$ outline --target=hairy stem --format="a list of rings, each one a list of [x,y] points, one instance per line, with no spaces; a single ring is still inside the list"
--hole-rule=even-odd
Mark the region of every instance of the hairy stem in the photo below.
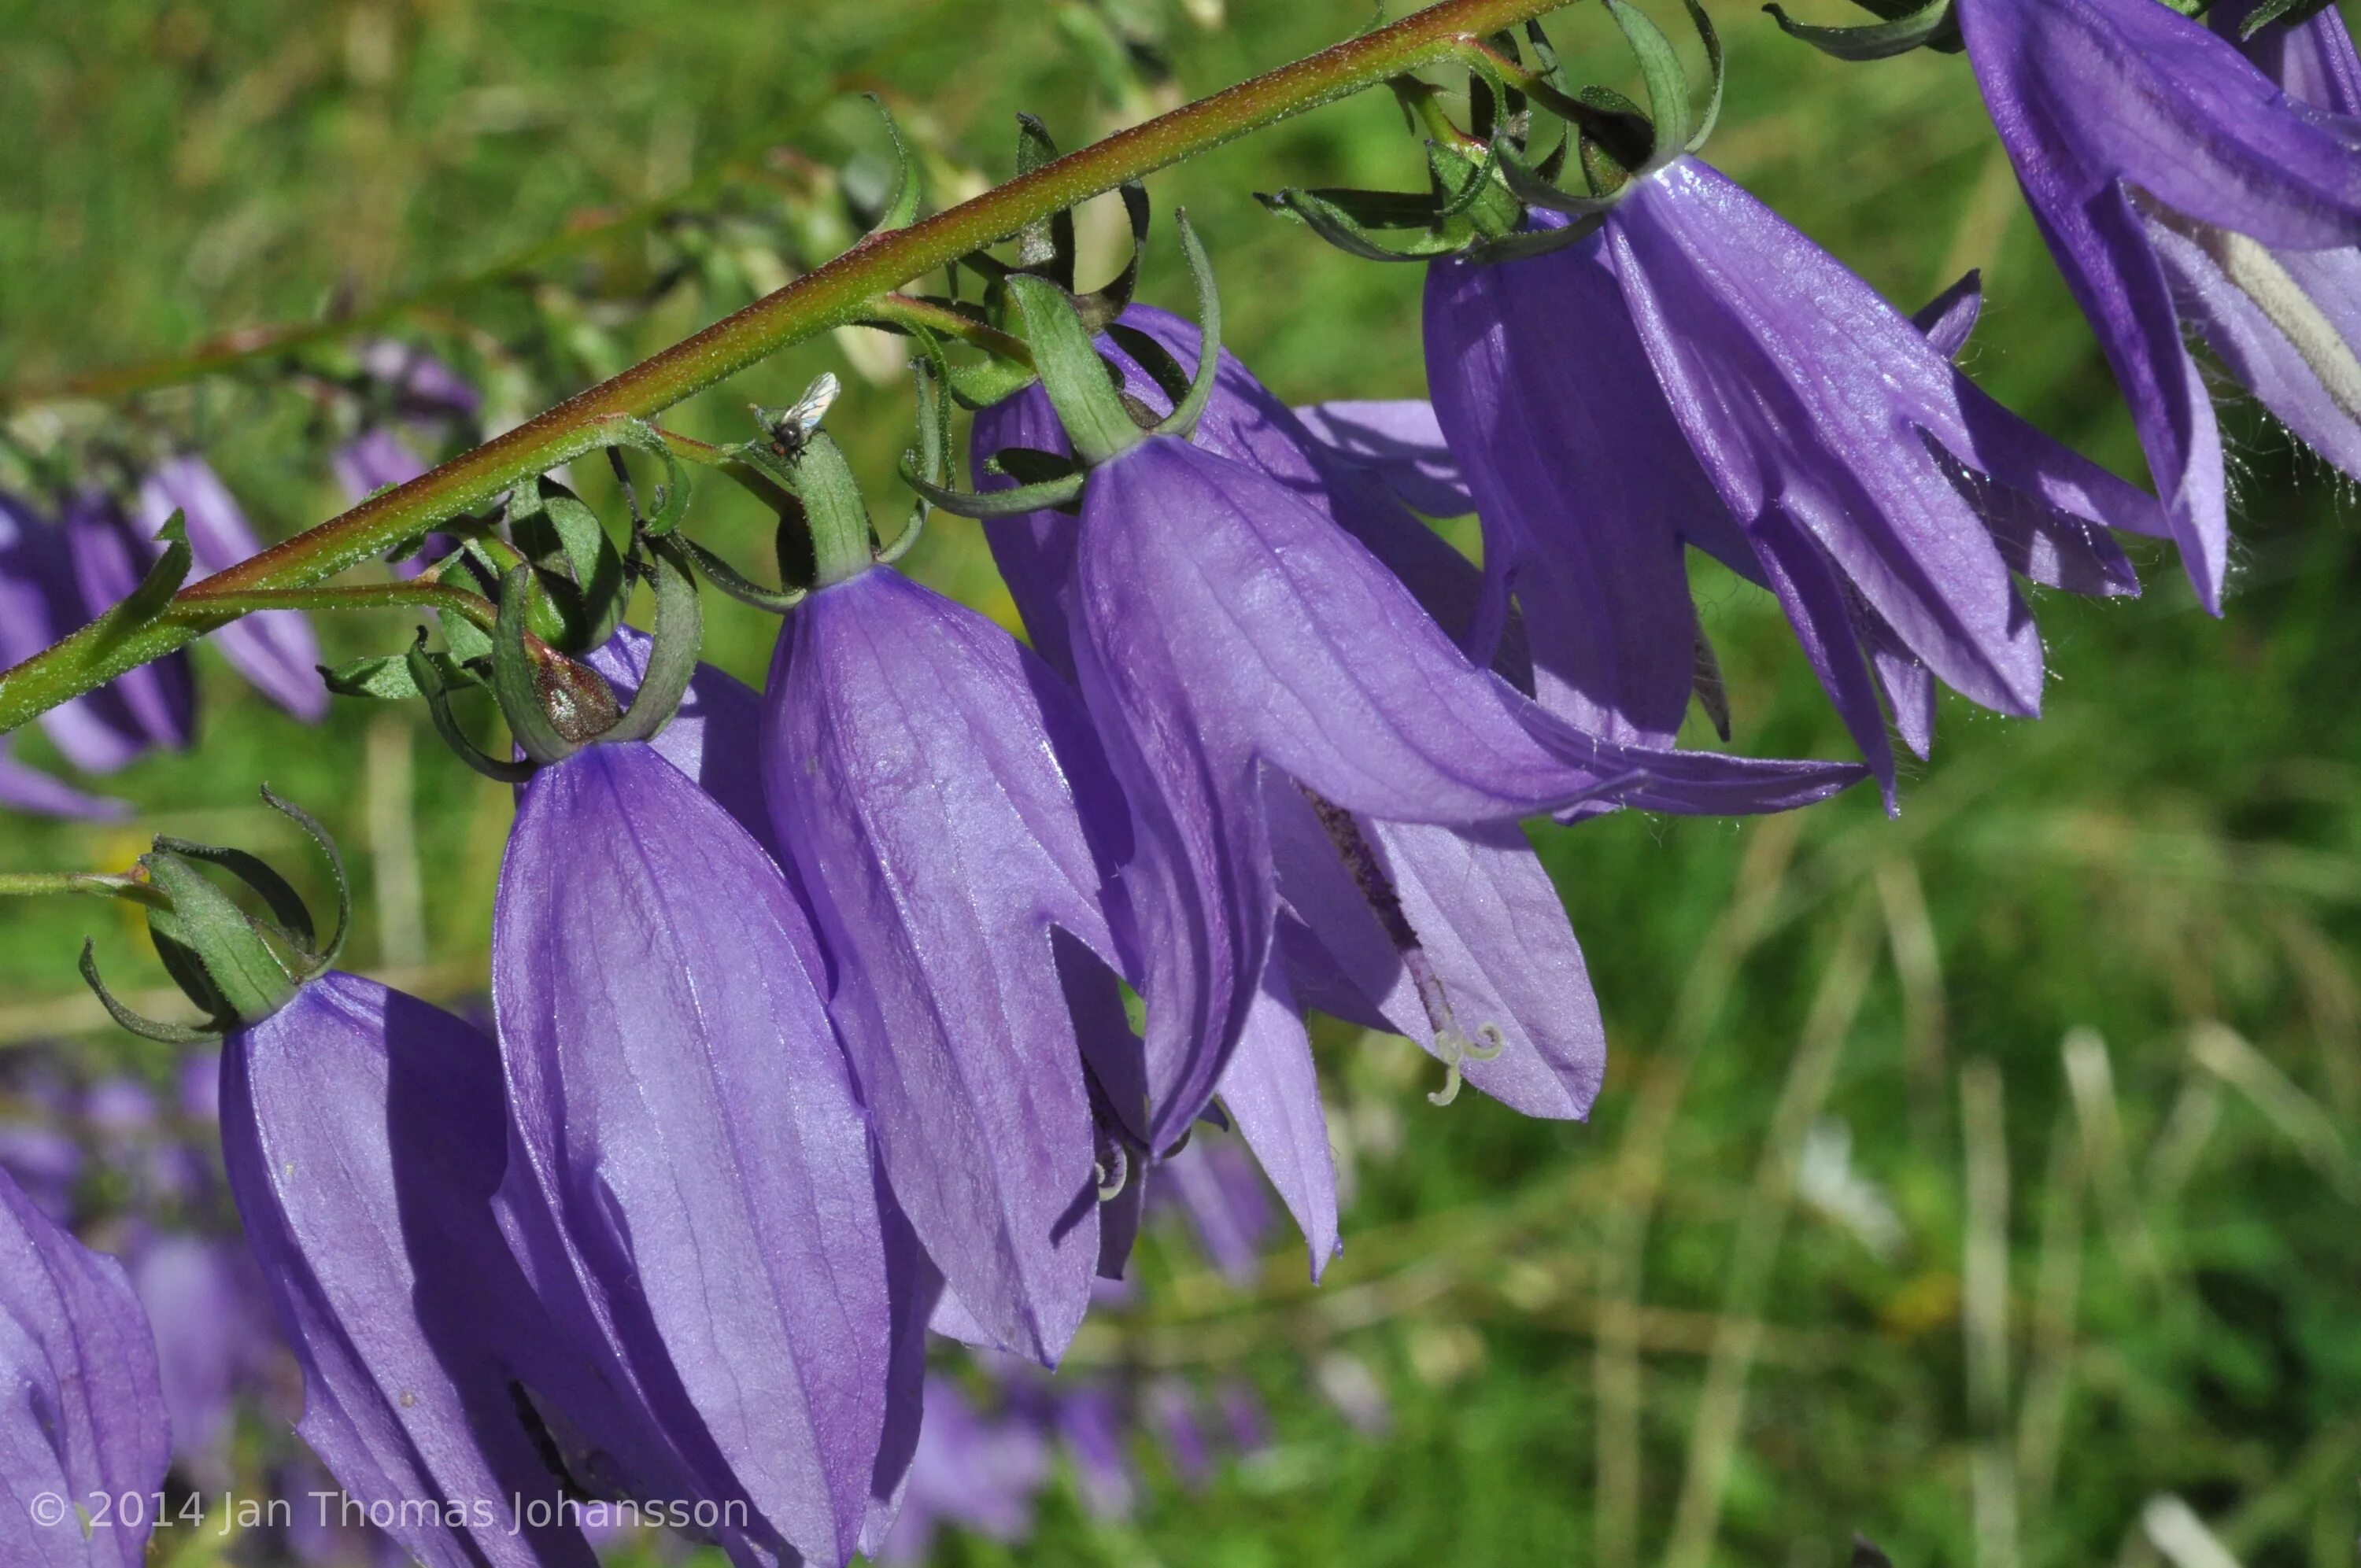
[[[170,909],[170,900],[160,889],[133,876],[87,872],[11,872],[0,874],[0,896],[25,895],[75,894],[115,898],[153,908]]]
[[[178,599],[163,612],[163,620],[192,628],[198,635],[244,615],[276,609],[319,610],[328,611],[386,608],[422,608],[454,612],[488,633],[496,629],[498,608],[484,597],[456,586],[424,579],[380,584],[269,589]]]
[[[168,615],[133,632],[105,638],[87,629],[0,675],[0,732],[200,635],[180,612],[202,609],[208,598],[314,584],[489,500],[522,479],[598,448],[601,421],[653,415],[793,344],[880,312],[881,295],[1089,198],[1271,125],[1452,55],[1470,37],[1500,31],[1559,7],[1566,0],[1444,0],[1414,15],[1110,137],[905,228],[873,235],[824,267],[478,448],[180,593]]]

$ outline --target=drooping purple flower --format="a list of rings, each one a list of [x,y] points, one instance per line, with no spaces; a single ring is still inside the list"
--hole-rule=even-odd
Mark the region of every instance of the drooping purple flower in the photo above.
[[[76,563],[61,530],[18,498],[0,494],[0,665],[13,665],[33,655],[93,618],[76,578]],[[138,753],[151,740],[125,697],[127,677],[49,710],[41,716],[42,729],[72,765],[93,772],[113,771]],[[8,756],[9,738],[0,736],[0,805],[45,816],[104,818],[126,815],[128,806],[86,794]],[[159,686],[169,679],[169,672],[138,672],[148,687]]]
[[[879,1474],[881,1451],[906,1464],[907,1441],[887,1429],[890,1382],[917,1378],[916,1333],[895,1334],[914,1309],[915,1282],[895,1278],[907,1231],[877,1173],[870,1129],[818,991],[823,971],[815,937],[776,864],[725,811],[653,750],[638,742],[595,746],[538,773],[525,787],[502,867],[494,923],[494,998],[514,1121],[503,1222],[541,1296],[573,1341],[591,1345],[638,1426],[660,1433],[702,1495],[751,1502],[756,1550],[788,1547],[818,1563],[843,1563],[872,1531],[872,1491],[890,1499],[901,1475]],[[588,1416],[577,1418],[594,1441],[608,1441]]]
[[[1122,1411],[1115,1395],[1105,1387],[1087,1385],[1059,1393],[1052,1406],[1052,1421],[1073,1465],[1082,1505],[1096,1518],[1108,1520],[1127,1519],[1136,1508],[1137,1486],[1126,1452]]]
[[[229,1449],[238,1396],[268,1356],[271,1342],[254,1323],[246,1262],[229,1242],[187,1234],[164,1234],[145,1241],[127,1256],[130,1280],[155,1330],[162,1392],[170,1419],[175,1460],[194,1486],[214,1490],[227,1488],[234,1479]]]
[[[159,466],[141,485],[139,520],[150,535],[164,526],[176,510],[183,513],[197,575],[221,572],[259,553],[262,546],[235,499],[204,458],[192,454],[171,458]],[[325,716],[329,696],[317,672],[321,653],[307,618],[299,610],[270,610],[240,618],[210,635],[233,665],[266,696],[297,718],[314,723]]]
[[[1112,965],[1120,963],[1108,905],[1125,808],[1078,700],[1038,658],[985,619],[881,566],[814,590],[785,625],[768,687],[763,734],[764,779],[774,822],[811,896],[836,972],[829,1003],[875,1126],[884,1167],[897,1199],[953,1294],[993,1342],[1053,1364],[1085,1313],[1099,1256],[1095,1149],[1083,1052],[1137,1050],[1117,1010],[1119,1039],[1078,1038],[1053,927]]]
[[[598,1387],[587,1366],[573,1360],[507,1249],[492,1211],[508,1148],[495,1047],[461,1019],[375,982],[333,971],[303,986],[282,1010],[228,1036],[222,1058],[223,1141],[230,1184],[280,1323],[304,1373],[304,1411],[300,1431],[352,1498],[397,1511],[390,1534],[420,1561],[443,1568],[595,1563],[575,1528],[514,1528],[511,1508],[481,1505],[519,1496],[553,1507],[565,1486],[545,1454],[552,1442],[536,1400],[562,1409],[598,1405]]]
[[[1155,1436],[1176,1479],[1187,1491],[1202,1490],[1212,1475],[1212,1455],[1200,1416],[1196,1394],[1184,1379],[1168,1376],[1157,1379],[1144,1392],[1141,1408],[1149,1430]]]
[[[331,468],[340,487],[356,504],[383,488],[399,486],[427,472],[427,465],[393,430],[382,425],[372,425],[331,455]]]
[[[148,1323],[119,1264],[86,1249],[34,1205],[11,1178],[0,1172],[0,1557],[28,1568],[140,1568],[153,1515],[139,1509],[138,1522],[99,1525],[85,1534],[77,1511],[93,1494],[146,1497],[162,1487],[171,1441]]]
[[[1248,1287],[1257,1275],[1275,1219],[1260,1176],[1239,1146],[1201,1127],[1186,1147],[1159,1163],[1157,1201],[1180,1210],[1207,1262],[1236,1286]]]
[[[994,551],[1039,646],[1053,647],[1059,620],[1085,698],[1133,808],[1135,855],[1126,873],[1143,929],[1149,1102],[1116,1105],[1151,1147],[1169,1147],[1212,1097],[1263,985],[1279,895],[1260,794],[1266,778],[1295,781],[1351,817],[1466,827],[1608,800],[1648,808],[1711,813],[1782,808],[1834,792],[1859,775],[1830,764],[1763,762],[1614,745],[1558,721],[1464,657],[1392,569],[1301,488],[1202,445],[1153,436],[1092,473],[1078,529],[1038,516],[994,533]],[[1006,427],[980,427],[979,449]]]
[[[2259,56],[2279,81],[2203,25],[2151,0],[1960,0],[1956,16],[1983,97],[2049,247],[2094,330],[2129,403],[2188,572],[2202,603],[2218,611],[2228,559],[2222,444],[2207,389],[2181,335],[2185,319],[2284,422],[2349,474],[2361,475],[2361,119],[2350,49],[2332,6],[2301,30],[2257,39]],[[2246,5],[2216,5],[2225,27],[2244,19]]]
[[[713,665],[699,663],[679,708],[648,744],[720,806],[763,846],[794,883],[793,866],[779,847],[763,789],[761,740],[763,698],[759,692]],[[604,645],[588,653],[586,661],[609,682],[620,703],[629,704],[642,683],[653,651],[653,639],[637,628],[624,626]]]
[[[1049,1475],[1048,1443],[1036,1427],[1021,1420],[984,1416],[954,1381],[931,1376],[925,1382],[925,1416],[904,1507],[877,1559],[880,1563],[904,1564],[927,1561],[940,1527],[952,1524],[1005,1543],[1020,1542],[1033,1530],[1035,1499]]]
[[[1894,803],[1894,763],[1880,690],[1906,741],[1922,755],[1931,740],[1933,677],[2004,713],[2038,712],[2041,644],[2014,576],[2092,593],[2136,593],[2136,577],[2102,524],[2149,533],[2165,527],[2153,500],[2017,421],[1959,373],[1941,346],[1841,264],[1709,166],[1687,157],[1632,183],[1597,235],[1554,253],[1495,264],[1452,258],[1430,268],[1426,305],[1426,359],[1439,420],[1479,505],[1486,537],[1487,633],[1519,604],[1542,701],[1579,724],[1641,743],[1664,743],[1683,722],[1702,657],[1684,553],[1692,544],[1775,592],[1824,687]],[[1949,322],[1953,330],[1972,319],[1972,295],[1960,295]]]
[[[481,406],[481,395],[473,385],[444,360],[418,346],[394,339],[381,338],[369,341],[359,351],[361,371],[390,394],[398,411],[416,417],[472,417]]]
[[[132,594],[147,572],[152,554],[116,500],[104,491],[85,490],[68,499],[59,523],[80,601],[78,624],[101,615]],[[185,749],[193,736],[195,707],[194,671],[186,650],[180,650],[119,675],[93,695],[112,694],[133,738],[135,751],[150,744],[174,750]],[[103,765],[68,753],[79,767],[103,772]]]

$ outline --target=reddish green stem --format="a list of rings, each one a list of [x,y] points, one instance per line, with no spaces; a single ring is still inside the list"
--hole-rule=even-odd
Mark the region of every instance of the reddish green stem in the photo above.
[[[1132,127],[906,227],[875,235],[817,270],[511,432],[246,562],[182,590],[166,615],[138,630],[109,639],[81,632],[0,675],[0,732],[200,635],[205,599],[315,584],[493,499],[521,480],[607,445],[602,421],[651,416],[797,342],[881,311],[881,297],[964,256],[1016,235],[1025,225],[1250,133],[1455,54],[1470,38],[1510,28],[1565,4],[1565,0],[1444,0],[1408,17]]]

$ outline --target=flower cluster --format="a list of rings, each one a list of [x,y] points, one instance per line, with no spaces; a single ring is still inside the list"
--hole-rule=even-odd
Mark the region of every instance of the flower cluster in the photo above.
[[[221,1038],[219,1113],[228,1188],[305,1391],[301,1432],[350,1497],[391,1507],[391,1538],[420,1562],[526,1567],[596,1561],[570,1501],[695,1506],[699,1532],[737,1564],[840,1563],[952,1517],[1012,1532],[1043,1469],[1042,1431],[1104,1451],[1105,1411],[1088,1389],[995,1425],[926,1370],[929,1333],[1050,1368],[1128,1260],[1151,1193],[1177,1193],[1221,1261],[1253,1246],[1221,1160],[1188,1146],[1201,1124],[1234,1129],[1302,1233],[1315,1281],[1344,1243],[1307,1010],[1410,1036],[1462,1082],[1530,1116],[1581,1119],[1601,1087],[1607,1042],[1578,940],[1521,824],[1629,810],[1721,817],[1793,809],[1872,776],[1897,806],[1894,733],[1926,755],[1940,684],[1996,712],[2037,715],[2045,667],[2026,585],[2104,596],[2139,591],[2115,533],[2177,538],[2200,596],[2216,605],[2227,558],[2218,444],[2181,322],[2334,462],[2359,456],[2361,67],[2333,10],[2235,37],[2246,5],[2217,4],[2210,28],[2151,0],[1962,0],[1868,32],[1965,49],[2027,192],[2129,391],[2164,499],[2096,468],[1998,405],[1955,367],[1981,302],[1973,278],[1909,316],[1707,162],[1669,42],[1622,0],[1608,3],[1645,66],[1652,110],[1565,92],[1554,55],[1476,38],[1470,129],[1437,118],[1433,200],[1291,192],[1272,201],[1351,248],[1424,260],[1428,403],[1286,404],[1224,349],[1208,261],[1183,221],[1198,322],[1073,286],[1071,223],[1023,235],[1021,265],[969,257],[990,298],[901,323],[920,347],[921,444],[906,474],[926,501],[982,520],[1027,639],[901,574],[878,532],[825,419],[832,381],[725,449],[618,421],[609,455],[633,513],[628,549],[552,477],[396,565],[445,616],[445,643],[331,673],[339,693],[425,697],[446,738],[518,795],[492,921],[490,1029],[343,970],[284,880],[248,857],[160,839],[134,878],[165,960]],[[65,1391],[0,1417],[0,1453],[95,1484],[160,1467],[170,1386],[141,1354],[96,1358],[75,1334],[146,1342],[122,1275],[61,1239],[10,1189],[12,1372]],[[1689,594],[1690,545],[1773,595],[1863,763],[1755,759],[1677,746],[1693,700],[1729,742],[1729,702]],[[96,497],[49,521],[11,507],[0,633],[42,641],[134,592],[150,548]],[[473,394],[432,362],[379,347],[365,362],[382,396],[336,469],[357,498],[418,472],[401,431],[472,419]],[[153,664],[50,716],[52,738],[86,769],[187,739],[188,673]],[[777,508],[788,587],[764,590],[684,536],[684,444]],[[146,479],[138,506],[181,567],[237,561],[255,546],[212,471],[181,456]],[[281,608],[230,622],[221,647],[264,692],[305,717],[324,702],[303,620]],[[698,663],[698,578],[786,615],[763,691]],[[516,738],[513,757],[475,750],[447,707],[462,685],[489,685]],[[1189,1392],[1159,1385],[1138,1398],[1185,1469],[1202,1445]],[[953,365],[937,326],[1024,348],[1022,375]],[[949,391],[975,402],[967,493],[946,488]],[[1483,565],[1447,547],[1424,517],[1477,513]],[[643,510],[621,446],[663,458],[668,481]],[[655,590],[653,635],[619,624],[636,583]],[[271,917],[244,914],[203,865],[244,880]],[[10,772],[0,782],[40,809],[77,802]],[[1370,215],[1425,235],[1389,253]],[[1566,141],[1542,153],[1538,111],[1566,121]],[[28,1561],[96,1561],[49,1537]]]

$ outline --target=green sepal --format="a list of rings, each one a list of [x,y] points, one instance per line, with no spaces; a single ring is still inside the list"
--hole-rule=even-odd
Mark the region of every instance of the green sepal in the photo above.
[[[1685,148],[1689,154],[1700,151],[1717,129],[1726,99],[1727,66],[1723,46],[1716,29],[1699,0],[1683,0],[1707,55],[1710,80],[1708,106],[1698,118]]]
[[[1047,280],[1016,273],[1006,280],[1006,286],[1024,317],[1029,344],[1045,389],[1075,450],[1086,462],[1096,466],[1139,444],[1144,434],[1129,416],[1070,293]]]
[[[778,466],[794,495],[802,503],[813,556],[813,584],[821,587],[849,579],[866,570],[873,560],[870,518],[854,475],[840,446],[824,430],[813,430],[798,448],[784,455]]]
[[[1777,3],[1765,5],[1763,9],[1785,33],[1836,59],[1850,61],[1869,61],[1892,58],[1924,47],[1954,53],[1962,46],[1952,0],[1911,0],[1906,4],[1875,4],[1869,0],[1856,1],[1883,18],[1876,23],[1851,27],[1826,27],[1795,22]]]
[[[503,580],[492,655],[492,688],[518,745],[535,764],[545,765],[563,760],[611,728],[620,717],[620,709],[602,676],[560,653],[537,658],[526,643],[535,574],[530,566],[512,569]]]
[[[520,485],[509,510],[509,538],[533,567],[544,594],[533,601],[531,630],[552,648],[577,653],[603,644],[620,622],[628,599],[630,584],[619,552],[598,516],[566,487],[544,475],[531,488]]]
[[[1480,241],[1469,247],[1465,256],[1471,263],[1488,265],[1547,255],[1590,238],[1605,224],[1605,214],[1598,214],[1575,219],[1561,228],[1529,230],[1499,238]]]
[[[1200,328],[1199,362],[1187,391],[1175,404],[1170,413],[1153,427],[1156,434],[1186,438],[1193,433],[1216,386],[1221,342],[1221,307],[1212,263],[1184,209],[1176,211],[1175,221],[1194,291]]]
[[[931,353],[922,355],[912,362],[917,382],[917,445],[905,452],[903,461],[939,484],[948,483],[950,477],[951,449],[950,424],[950,397],[939,345]],[[888,564],[897,561],[918,542],[930,508],[922,495],[916,501],[902,533],[878,553],[877,560]]]
[[[337,895],[337,921],[327,943],[317,946],[316,954],[319,970],[333,965],[340,957],[351,927],[351,886],[346,868],[335,842],[315,817],[294,804],[274,794],[266,784],[258,791],[266,805],[291,819],[311,838],[328,861]]]
[[[1177,406],[1190,389],[1191,376],[1160,341],[1139,328],[1119,323],[1108,326],[1105,333],[1145,371],[1164,394],[1169,406]]]
[[[1688,101],[1688,83],[1673,44],[1651,18],[1625,0],[1604,0],[1607,9],[1638,60],[1645,86],[1653,130],[1652,150],[1643,174],[1664,167],[1687,150],[1697,126]]]
[[[450,707],[447,690],[426,648],[428,633],[422,625],[408,658],[412,678],[427,704],[431,720],[446,747],[471,769],[493,781],[519,785],[531,778],[536,768],[532,762],[494,757],[477,745],[466,733]]]
[[[261,897],[278,924],[280,933],[308,959],[318,959],[315,931],[307,907],[292,887],[274,868],[247,851],[232,848],[210,846],[168,836],[157,836],[152,842],[153,850],[218,866],[237,878]]]
[[[1072,210],[1063,207],[1049,216],[1028,225],[1018,235],[1019,266],[1047,277],[1071,291],[1075,281],[1076,235]],[[1020,178],[1052,161],[1060,155],[1045,124],[1033,115],[1020,113],[1016,169]]]
[[[154,537],[165,547],[132,592],[93,622],[92,632],[96,648],[103,649],[152,623],[187,580],[192,565],[192,554],[187,540],[184,512],[177,509]]]
[[[1852,61],[1867,61],[1892,58],[1923,47],[1955,51],[1959,46],[1959,35],[1951,0],[1929,0],[1890,19],[1872,24],[1845,27],[1821,27],[1794,22],[1778,4],[1765,5],[1764,9],[1784,31],[1834,58]]]
[[[677,538],[648,540],[655,610],[649,658],[640,687],[620,718],[599,737],[608,741],[646,740],[654,737],[674,716],[686,694],[698,664],[703,631],[701,601],[689,561]]]
[[[271,948],[260,925],[246,914],[186,858],[161,850],[140,858],[150,881],[171,900],[172,909],[149,911],[150,930],[160,938],[179,944],[200,966],[222,1011],[212,1021],[224,1028],[260,1022],[291,1001],[301,981]]]
[[[1588,196],[1573,195],[1540,175],[1511,150],[1504,147],[1499,149],[1498,165],[1508,192],[1523,203],[1576,218],[1598,216],[1608,212],[1619,203],[1629,183],[1609,194]]]
[[[664,478],[643,512],[635,508],[635,521],[648,537],[663,537],[674,532],[686,518],[690,501],[690,488],[686,466],[659,430],[647,421],[631,416],[616,416],[600,422],[601,428],[612,438],[606,446],[612,459],[620,448],[636,449],[657,458],[664,466]]]
[[[1000,448],[986,460],[986,472],[1016,480],[1020,486],[1054,484],[1082,475],[1087,471],[1071,455],[1039,449],[1019,446]]]
[[[113,1019],[126,1031],[157,1043],[181,1046],[217,1041],[227,1032],[224,1027],[193,1027],[159,1022],[137,1012],[116,999],[101,978],[94,957],[94,943],[86,938],[79,966],[83,979]]]
[[[679,541],[687,556],[708,584],[730,598],[773,614],[785,615],[808,597],[808,588],[795,587],[769,589],[746,578],[718,555],[685,537]]]
[[[1052,481],[1021,485],[1010,489],[986,492],[965,492],[935,484],[914,471],[906,459],[901,468],[901,478],[935,508],[957,516],[986,521],[1039,510],[1070,509],[1080,499],[1087,476],[1081,471]]]
[[[1118,187],[1133,240],[1129,256],[1115,278],[1101,288],[1075,298],[1086,329],[1093,333],[1101,331],[1121,315],[1133,300],[1148,238],[1153,211],[1144,186],[1134,181]]]
[[[1425,231],[1417,237],[1400,244],[1381,243],[1369,236],[1370,225],[1363,225],[1323,192],[1293,187],[1272,193],[1257,193],[1257,199],[1271,212],[1301,221],[1333,247],[1360,259],[1385,262],[1421,262],[1460,252],[1476,237],[1474,224],[1464,218],[1434,229],[1426,225],[1437,213],[1433,195],[1401,196],[1401,201],[1418,203],[1425,214],[1416,225],[1402,223],[1384,225],[1398,228],[1420,227]]]
[[[325,685],[332,694],[345,696],[390,701],[415,700],[424,696],[411,674],[407,654],[363,657],[335,667],[318,666]],[[484,684],[484,677],[478,670],[450,652],[429,652],[446,688],[457,689]],[[489,652],[489,638],[485,639],[485,653]]]
[[[2263,0],[2247,16],[2240,26],[2240,41],[2249,40],[2265,27],[2275,22],[2283,22],[2291,27],[2301,25],[2328,9],[2334,0]]]
[[[869,233],[871,236],[909,225],[916,220],[923,193],[923,185],[918,168],[890,109],[877,93],[868,93],[862,95],[877,110],[891,142],[896,164],[896,182],[884,210]]]

